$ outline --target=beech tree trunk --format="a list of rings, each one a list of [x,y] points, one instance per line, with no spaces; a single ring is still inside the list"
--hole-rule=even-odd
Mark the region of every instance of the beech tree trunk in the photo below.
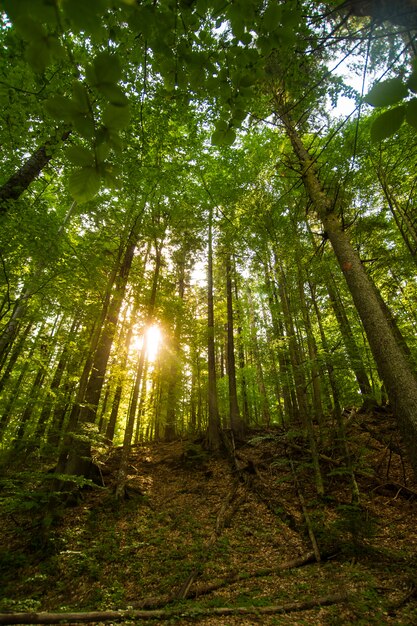
[[[54,149],[59,141],[55,139],[50,139],[43,145],[38,148],[21,167],[18,171],[9,178],[0,188],[0,215],[6,213],[11,206],[12,202],[18,199],[22,194],[39,175],[43,169],[51,159],[54,153]],[[70,131],[68,130],[61,134],[60,140],[64,142],[70,136]]]

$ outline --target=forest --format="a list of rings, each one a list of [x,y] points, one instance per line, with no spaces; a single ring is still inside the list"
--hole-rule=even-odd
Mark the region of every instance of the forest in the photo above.
[[[0,504],[0,530],[5,540],[0,552],[0,624],[69,623],[289,624],[417,624],[416,532],[417,480],[417,0],[0,0]]]

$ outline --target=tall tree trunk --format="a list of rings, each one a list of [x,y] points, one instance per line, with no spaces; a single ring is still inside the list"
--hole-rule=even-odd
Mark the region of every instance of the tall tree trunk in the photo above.
[[[18,199],[22,194],[38,176],[51,159],[57,145],[60,141],[65,142],[71,133],[67,130],[61,134],[60,139],[51,139],[37,149],[27,160],[16,173],[11,176],[0,188],[0,215],[6,213],[11,206],[12,202]]]
[[[287,350],[280,345],[277,350],[281,385],[284,405],[284,416],[291,419],[296,418],[297,407],[293,404],[291,396],[291,378],[290,367]],[[275,286],[271,279],[271,271],[269,265],[265,262],[264,267],[265,283],[267,288],[269,308],[271,317],[273,333],[276,341],[284,337],[284,331],[282,326],[282,322],[279,318],[278,313],[278,298]]]
[[[298,283],[300,302],[300,306],[306,333],[310,367],[313,395],[313,404],[315,417],[318,423],[322,426],[323,411],[322,400],[322,393],[320,379],[320,372],[317,360],[317,348],[311,323],[309,311],[307,305],[304,289],[304,277],[300,257],[296,255],[297,268],[298,274]]]
[[[80,421],[87,423],[94,423],[96,419],[97,411],[111,349],[116,333],[120,310],[125,295],[127,283],[137,243],[138,218],[137,218],[129,236],[121,265],[115,283],[112,296],[107,313],[104,325],[94,357],[90,375],[83,400],[83,406],[80,412]]]
[[[135,434],[134,439],[135,444],[139,443],[140,434],[142,429],[144,414],[145,416],[145,404],[147,400],[147,395],[148,387],[147,383],[148,379],[148,372],[149,362],[145,360],[142,376],[142,380],[140,390],[138,406],[136,422]]]
[[[417,381],[408,359],[398,342],[376,295],[374,286],[369,279],[357,253],[350,242],[339,217],[335,213],[332,200],[324,191],[315,170],[314,163],[298,135],[288,114],[280,108],[279,114],[284,124],[295,154],[300,164],[302,178],[306,191],[330,241],[337,258],[365,330],[379,372],[384,382],[400,431],[407,446],[411,463],[417,477]]]
[[[279,291],[284,318],[289,344],[290,359],[292,364],[299,415],[303,429],[305,429],[308,439],[314,472],[317,492],[320,496],[324,494],[324,487],[320,468],[316,437],[313,425],[312,417],[308,407],[305,376],[302,367],[301,357],[297,340],[294,324],[291,312],[286,280],[285,273],[275,252],[275,262],[277,267],[279,284]]]
[[[372,405],[373,401],[372,389],[360,351],[355,339],[350,323],[345,311],[345,308],[336,287],[333,277],[329,273],[329,279],[327,283],[327,289],[332,307],[336,318],[349,359],[350,364],[355,375],[362,396],[364,406]]]
[[[187,250],[185,247],[181,251],[177,266],[178,276],[178,295],[180,310],[176,313],[173,332],[168,379],[167,404],[167,410],[164,437],[165,441],[171,441],[175,438],[176,432],[177,393],[179,374],[180,355],[181,351],[182,313],[185,289],[185,269]]]
[[[247,383],[245,367],[245,354],[242,323],[242,309],[240,299],[237,276],[236,266],[234,270],[235,279],[234,283],[235,289],[236,315],[237,315],[237,337],[238,359],[240,378],[240,390],[242,401],[242,418],[246,429],[250,420],[250,415],[248,399]]]
[[[315,296],[315,291],[312,284],[309,281],[309,287],[312,301],[319,329],[320,336],[324,354],[324,358],[333,399],[333,412],[337,422],[340,422],[342,410],[341,406],[338,387],[334,371],[333,364],[330,357],[330,347],[324,330],[321,313]]]
[[[119,367],[120,372],[117,378],[116,387],[112,402],[112,406],[108,423],[106,427],[105,436],[108,441],[112,443],[114,436],[116,427],[119,408],[122,396],[123,387],[130,344],[132,339],[133,331],[133,324],[130,324],[127,331],[125,339]],[[132,319],[134,319],[136,312],[136,306],[132,312]]]
[[[43,406],[36,428],[34,436],[35,441],[39,442],[44,432],[55,402],[55,397],[61,384],[62,378],[66,368],[70,352],[70,343],[73,339],[80,324],[79,320],[75,319],[72,324],[68,334],[67,341],[63,348],[59,359],[50,385],[45,398]]]
[[[250,288],[248,288],[249,309],[250,317],[251,349],[256,370],[257,383],[260,399],[260,407],[263,425],[269,426],[271,420],[268,395],[265,383],[264,373],[262,363],[259,347],[257,332],[257,327],[255,317],[255,312],[254,305]]]
[[[136,375],[129,408],[124,436],[121,460],[119,469],[115,494],[117,499],[125,498],[126,493],[126,486],[128,462],[130,453],[135,421],[139,394],[140,384],[141,383],[147,349],[147,331],[153,320],[159,277],[162,261],[162,248],[163,244],[155,242],[155,248],[156,256],[154,273],[150,297],[144,330],[143,338],[143,342],[136,371]]]
[[[108,282],[100,320],[97,329],[97,333],[93,334],[89,350],[80,383],[76,401],[71,412],[68,427],[68,431],[60,457],[57,471],[71,475],[81,475],[88,478],[90,472],[95,473],[91,457],[91,437],[88,433],[95,422],[97,410],[111,348],[116,331],[119,314],[124,295],[138,237],[137,233],[141,212],[135,219],[124,247],[120,248],[119,255]],[[84,430],[80,437],[79,430]]]
[[[228,375],[229,399],[229,407],[231,430],[238,439],[242,439],[245,431],[245,425],[240,415],[237,392],[235,357],[234,336],[234,328],[232,276],[232,267],[230,255],[226,252],[226,284],[227,306],[227,353]]]
[[[33,326],[33,322],[31,319],[27,324],[20,334],[19,339],[17,343],[14,347],[6,366],[4,371],[0,379],[0,393],[2,392],[9,379],[17,360],[21,354],[27,338]]]
[[[210,208],[209,218],[208,241],[207,289],[207,299],[208,311],[207,316],[208,366],[208,420],[207,443],[209,449],[215,451],[219,449],[220,445],[220,423],[218,403],[216,373],[215,354],[214,317],[213,276],[213,208]]]

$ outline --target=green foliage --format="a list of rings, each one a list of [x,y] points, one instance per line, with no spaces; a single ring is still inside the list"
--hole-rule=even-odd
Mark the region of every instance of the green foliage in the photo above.
[[[417,106],[415,98],[409,100],[409,92],[416,92],[417,86],[417,63],[415,60],[412,66],[413,70],[406,81],[399,77],[394,78],[381,82],[375,84],[365,97],[363,101],[374,107],[381,108],[390,106],[407,99],[405,103],[384,112],[377,117],[373,122],[371,128],[371,138],[373,142],[379,142],[395,134],[400,128],[404,120],[414,128],[417,128]]]
[[[93,166],[85,166],[76,170],[71,175],[69,181],[69,188],[70,192],[75,199],[80,202],[83,202],[92,198],[99,190],[101,182],[101,178],[97,169]]]
[[[404,120],[406,115],[406,106],[402,105],[390,109],[379,116],[373,123],[371,129],[371,137],[372,141],[377,142],[389,137],[398,131]]]
[[[374,107],[385,107],[396,103],[403,99],[408,95],[408,91],[407,87],[400,78],[393,78],[380,83],[376,83],[364,98],[364,101]]]

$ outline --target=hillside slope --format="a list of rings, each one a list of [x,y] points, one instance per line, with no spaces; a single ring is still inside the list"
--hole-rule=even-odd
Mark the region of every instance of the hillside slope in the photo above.
[[[83,618],[93,624],[120,622],[127,623],[162,623],[215,625],[290,624],[417,624],[417,579],[415,568],[417,549],[417,488],[388,414],[361,415],[354,412],[348,418],[351,450],[361,494],[360,505],[351,505],[350,483],[338,457],[325,454],[335,446],[322,443],[322,469],[326,485],[326,498],[317,499],[308,455],[304,454],[300,437],[289,438],[282,430],[255,432],[230,456],[211,458],[198,442],[190,440],[140,445],[132,450],[129,472],[129,499],[119,504],[112,494],[121,449],[113,449],[100,458],[105,487],[84,491],[81,501],[49,519],[45,510],[9,511],[2,515],[1,582],[0,623],[13,623],[3,614],[10,611],[62,612],[136,610],[133,619],[106,614]],[[2,494],[11,499],[11,469]],[[34,616],[18,623],[36,623]],[[65,619],[79,624],[81,617]]]

